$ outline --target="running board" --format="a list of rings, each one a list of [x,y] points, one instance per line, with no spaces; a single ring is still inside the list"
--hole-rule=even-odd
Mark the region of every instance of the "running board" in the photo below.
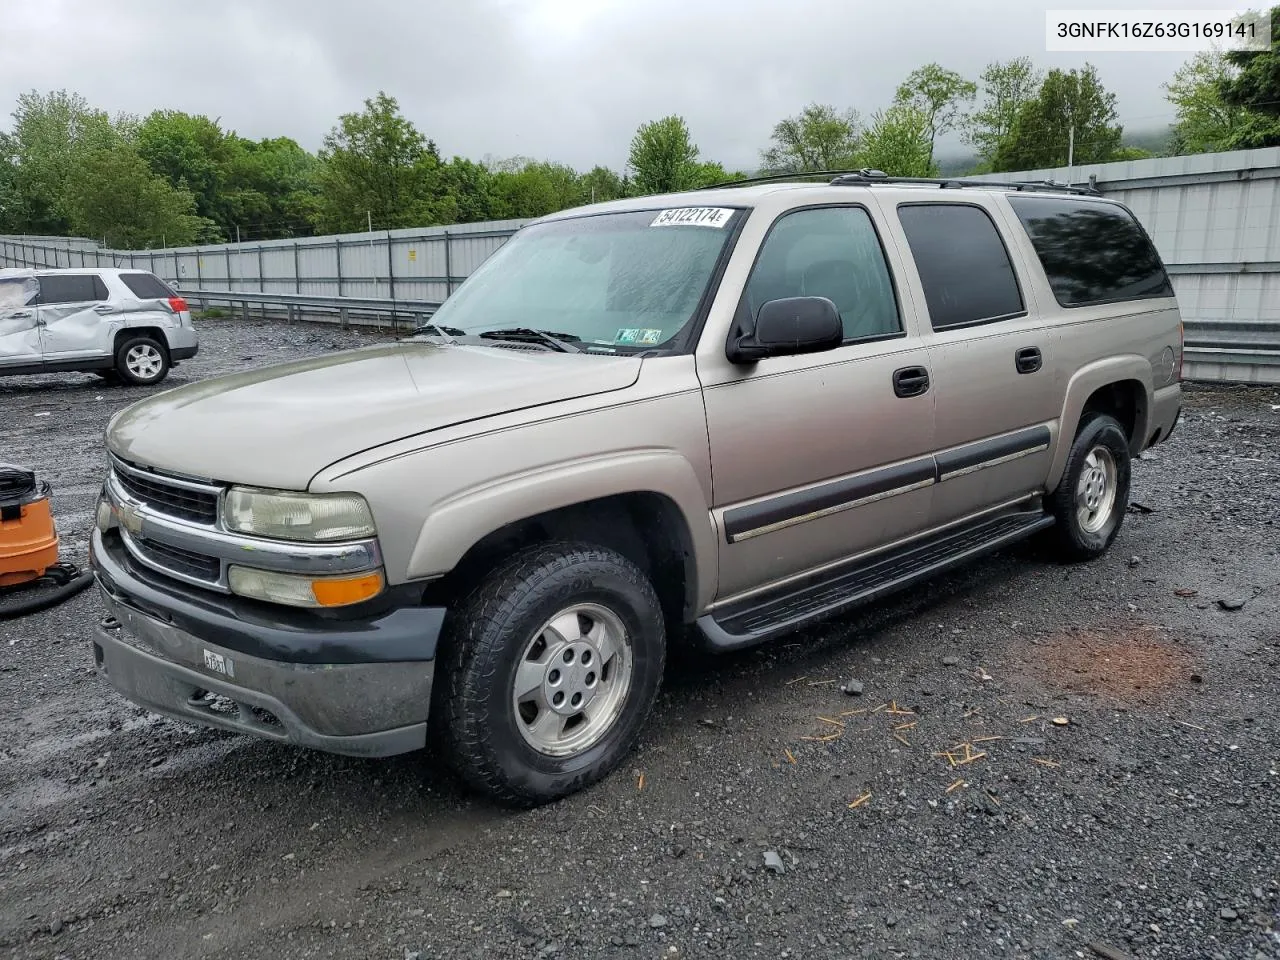
[[[714,651],[727,651],[750,646],[874,600],[977,557],[1023,539],[1055,523],[1048,513],[1034,511],[1005,514],[944,532],[862,560],[732,604],[697,619],[697,625],[707,646]]]

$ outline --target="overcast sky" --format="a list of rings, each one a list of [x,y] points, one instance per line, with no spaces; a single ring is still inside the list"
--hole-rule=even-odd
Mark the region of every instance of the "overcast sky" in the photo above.
[[[1027,54],[1043,67],[1075,67],[1090,59],[1118,98],[1119,117],[1129,128],[1152,128],[1172,118],[1160,86],[1190,53],[1046,54],[1043,6],[1021,0],[985,0],[940,4],[851,0],[396,0],[0,0],[0,113],[7,113],[21,90],[68,88],[108,111],[143,114],[161,107],[208,114],[248,138],[287,135],[315,150],[339,114],[357,109],[380,88],[399,99],[403,112],[448,155],[551,158],[584,169],[600,162],[620,170],[636,125],[673,112],[685,116],[703,156],[734,168],[753,168],[775,122],[812,101],[858,108],[865,116],[890,101],[895,86],[912,68],[933,60],[975,79],[986,62]],[[1215,0],[1158,0],[1160,8],[1233,8]],[[1059,0],[1054,9],[1126,6]]]

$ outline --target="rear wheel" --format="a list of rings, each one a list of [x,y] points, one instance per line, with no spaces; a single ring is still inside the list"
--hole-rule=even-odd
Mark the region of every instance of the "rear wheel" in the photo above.
[[[144,335],[139,335],[125,338],[117,350],[116,355],[115,371],[124,382],[134,385],[149,385],[161,382],[167,374],[170,366],[169,354],[164,345],[152,337]]]
[[[1050,499],[1050,508],[1058,520],[1051,532],[1056,541],[1057,553],[1067,561],[1081,561],[1095,558],[1105,553],[1118,534],[1127,509],[1131,477],[1131,462],[1128,437],[1117,420],[1107,414],[1095,414],[1082,424],[1070,450],[1062,479]]]
[[[661,682],[665,656],[665,628],[660,604],[651,583],[634,564],[612,551],[586,544],[563,543],[538,546],[521,551],[493,572],[452,615],[438,678],[439,704],[451,761],[469,784],[504,802],[525,806],[550,801],[578,790],[608,774],[630,751],[652,707]]]

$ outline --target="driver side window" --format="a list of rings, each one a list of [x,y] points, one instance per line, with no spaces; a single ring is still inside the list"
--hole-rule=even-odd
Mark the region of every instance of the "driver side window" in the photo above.
[[[831,207],[799,210],[782,216],[774,225],[766,239],[745,291],[752,316],[757,317],[761,306],[772,299],[817,295],[832,300],[840,314],[846,341],[870,339],[900,334],[902,327],[892,281],[880,241],[868,213],[860,207]]]

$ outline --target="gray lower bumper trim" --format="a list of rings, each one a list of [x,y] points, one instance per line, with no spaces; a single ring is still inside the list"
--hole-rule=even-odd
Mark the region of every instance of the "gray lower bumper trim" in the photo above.
[[[95,657],[99,673],[126,698],[153,711],[173,718],[334,753],[365,757],[388,756],[424,748],[434,663],[306,665],[264,661],[208,644],[126,608],[116,608],[122,627],[97,630]],[[232,675],[220,676],[202,664],[211,660]],[[202,658],[199,664],[190,663],[192,655]]]

